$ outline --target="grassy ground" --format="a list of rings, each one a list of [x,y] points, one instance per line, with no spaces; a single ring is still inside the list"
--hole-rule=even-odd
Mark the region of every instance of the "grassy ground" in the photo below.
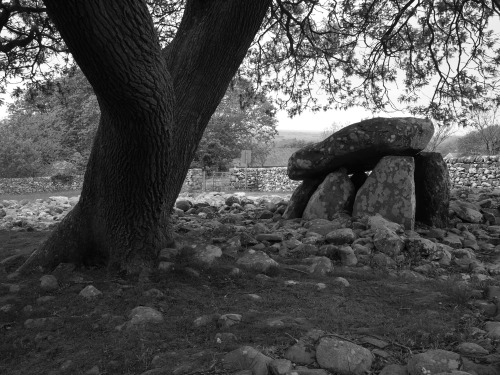
[[[71,197],[80,195],[81,191],[79,190],[67,190],[69,191],[47,192],[32,193],[18,194],[0,194],[0,201],[5,200],[20,200],[27,199],[33,201],[37,199],[44,199],[48,198],[52,196],[64,196]]]
[[[72,274],[73,280],[62,279],[58,290],[49,293],[39,290],[39,275],[20,280],[21,291],[17,293],[9,292],[9,281],[0,280],[0,305],[11,304],[11,311],[0,311],[0,374],[20,375],[39,374],[82,374],[97,365],[102,374],[139,374],[150,368],[154,357],[162,353],[163,363],[174,368],[185,362],[187,374],[212,366],[223,353],[246,344],[253,346],[272,357],[279,358],[307,329],[316,328],[359,342],[364,335],[375,336],[391,343],[385,350],[388,358],[377,356],[375,369],[381,369],[385,363],[404,363],[411,354],[430,348],[454,349],[469,336],[471,327],[480,324],[467,303],[470,295],[448,283],[434,281],[417,283],[388,278],[385,272],[356,272],[338,267],[332,276],[342,276],[349,280],[351,287],[343,288],[333,282],[333,277],[315,278],[290,270],[283,270],[266,282],[257,281],[254,274],[248,273],[243,276],[229,276],[228,268],[234,263],[228,257],[212,270],[200,270],[200,277],[193,277],[181,270],[168,274],[155,274],[146,282],[121,277],[102,270],[84,269]],[[31,251],[47,236],[49,232],[0,232],[0,258]],[[140,330],[117,329],[125,321],[130,310],[139,305],[154,307],[164,314],[165,323]],[[199,315],[235,313],[244,315],[240,324],[224,329],[214,323],[200,328],[194,327],[193,322]],[[24,327],[25,320],[43,317],[57,318],[58,324],[44,329],[29,329]],[[77,294],[89,283],[102,291],[104,295],[87,302]],[[228,340],[216,341],[216,334],[228,331],[235,335],[235,341]],[[146,296],[145,292],[153,288],[160,290],[164,296],[156,297]],[[293,279],[301,284],[287,287],[284,281]],[[263,298],[259,301],[251,300],[246,294],[257,294]],[[268,322],[277,318],[284,323],[274,327]],[[328,287],[318,292],[316,285],[320,281]],[[41,303],[39,298],[47,295],[55,298]],[[15,260],[6,271],[12,271],[17,265]]]

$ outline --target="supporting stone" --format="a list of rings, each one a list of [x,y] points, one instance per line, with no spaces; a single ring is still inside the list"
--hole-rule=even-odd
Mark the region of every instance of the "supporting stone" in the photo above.
[[[416,207],[414,173],[415,167],[413,157],[386,156],[380,160],[364,184],[357,193],[354,204],[353,211],[353,216],[361,217],[366,215],[371,216],[377,213],[389,220],[403,225],[407,229],[413,229],[415,220],[415,211]]]
[[[446,163],[440,153],[432,152],[423,152],[415,157],[415,183],[416,205],[416,220],[430,226],[441,228],[447,227],[448,221],[450,194],[450,182],[448,170]]]
[[[288,220],[288,219],[301,218],[306,207],[311,197],[321,183],[323,182],[324,178],[319,178],[315,179],[305,179],[294,191],[291,197],[287,207],[282,217]]]
[[[351,212],[355,193],[354,185],[349,178],[345,169],[342,168],[326,176],[326,177],[311,197],[303,214],[304,219],[309,220],[318,218],[323,219],[332,220],[337,213],[342,212]]]

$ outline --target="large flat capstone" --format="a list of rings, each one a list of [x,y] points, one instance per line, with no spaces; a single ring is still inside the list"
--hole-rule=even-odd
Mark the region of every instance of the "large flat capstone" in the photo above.
[[[374,118],[353,124],[338,131],[323,141],[303,148],[297,151],[290,157],[288,165],[288,176],[294,180],[300,180],[323,176],[341,167],[346,167],[349,174],[361,171],[367,171],[372,170],[381,158],[388,155],[401,156],[414,156],[426,147],[434,132],[434,128],[431,120],[409,117],[402,118]]]

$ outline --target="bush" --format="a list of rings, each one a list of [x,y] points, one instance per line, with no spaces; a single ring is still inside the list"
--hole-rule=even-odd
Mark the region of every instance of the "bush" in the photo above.
[[[8,134],[7,132],[0,132],[0,177],[5,178],[12,178],[33,177],[38,176],[42,165],[40,152],[37,152],[32,142],[28,140],[21,140]]]

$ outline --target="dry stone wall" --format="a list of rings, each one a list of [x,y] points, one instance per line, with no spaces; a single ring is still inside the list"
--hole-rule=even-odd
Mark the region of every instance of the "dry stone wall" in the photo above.
[[[450,158],[446,160],[449,172],[451,185],[452,188],[476,188],[476,187],[491,188],[500,187],[500,155],[495,155],[493,156],[473,156],[454,158]]]
[[[236,189],[245,189],[245,178],[247,178],[247,187],[249,190],[268,191],[293,191],[299,185],[301,181],[295,181],[288,178],[286,167],[274,167],[270,168],[248,168],[245,172],[245,168],[235,168],[230,170],[231,174],[231,184]]]
[[[71,181],[65,183],[54,179],[50,177],[19,178],[0,178],[0,194],[21,194],[43,192],[53,192],[69,190],[76,190],[81,189],[83,182],[83,175],[77,175],[72,177]]]

